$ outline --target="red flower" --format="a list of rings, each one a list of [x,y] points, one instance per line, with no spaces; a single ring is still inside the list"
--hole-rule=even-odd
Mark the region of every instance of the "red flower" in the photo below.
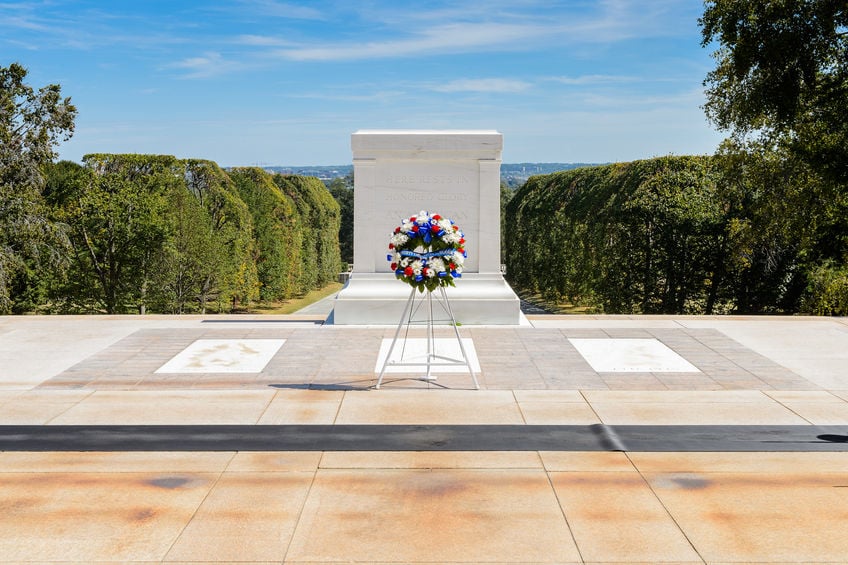
[[[410,222],[414,222],[416,221],[416,217],[414,216],[410,217],[409,220]]]
[[[426,268],[426,267],[422,270],[422,274],[425,276],[428,276],[429,274],[429,268]]]
[[[404,273],[405,276],[412,276],[414,272],[411,266],[409,266],[405,268]]]
[[[417,224],[413,224],[413,225],[410,231],[414,232],[418,232],[418,228]]]
[[[457,225],[454,225],[453,228],[454,231],[458,231],[459,229]]]
[[[456,269],[456,265],[454,263],[450,263],[449,266],[451,270],[455,270]]]
[[[431,227],[431,231],[434,233],[438,233],[439,232],[441,228],[437,225],[432,225]]]
[[[464,244],[465,243],[465,239],[464,238],[460,238],[459,242],[460,244]]]
[[[400,233],[401,229],[400,227],[396,227],[394,231],[395,235],[396,234]]]
[[[437,214],[432,216],[432,219],[438,222],[439,221],[442,219],[440,215]]]
[[[390,250],[394,249],[394,247],[393,243],[389,243],[388,249],[389,248]]]
[[[391,268],[392,270],[396,270],[397,268],[397,263],[391,263]]]

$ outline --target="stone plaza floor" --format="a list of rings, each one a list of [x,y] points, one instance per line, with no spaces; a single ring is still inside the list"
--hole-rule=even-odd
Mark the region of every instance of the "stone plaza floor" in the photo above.
[[[848,563],[848,318],[724,317],[528,316],[528,324],[516,327],[460,327],[478,369],[479,391],[465,367],[447,367],[429,382],[416,367],[387,371],[381,390],[374,389],[393,327],[323,326],[320,311],[290,316],[206,316],[0,317],[0,563],[679,563]],[[455,345],[453,330],[438,328],[437,347]],[[408,336],[421,341],[424,332],[414,328]]]

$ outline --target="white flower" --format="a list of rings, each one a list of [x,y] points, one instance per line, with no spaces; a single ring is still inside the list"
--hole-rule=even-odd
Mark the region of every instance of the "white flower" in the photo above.
[[[422,212],[421,210],[416,218],[416,222],[420,225],[424,225],[423,224],[428,222],[430,218],[429,213],[426,211],[422,210]]]
[[[439,272],[443,272],[446,270],[444,261],[440,258],[437,257],[430,260],[430,266],[434,271]]]
[[[406,233],[412,230],[413,224],[414,223],[408,220],[405,220],[402,224],[401,229],[402,233]]]
[[[403,267],[405,267],[409,266],[410,262],[410,259],[408,258],[404,258],[400,261],[400,265]]]
[[[437,273],[436,272],[433,268],[429,268],[426,276],[429,278],[431,278],[435,277]]]
[[[420,274],[420,271],[424,266],[421,260],[416,259],[416,260],[411,263],[412,268],[415,270],[419,271],[417,274]]]
[[[457,265],[460,266],[464,264],[465,259],[462,253],[458,251],[457,250],[452,257],[453,262]]]
[[[405,233],[401,232],[392,236],[391,243],[396,247],[402,246],[408,242],[409,238]]]
[[[413,272],[415,276],[421,275],[422,270],[419,268],[415,268],[414,267]]]

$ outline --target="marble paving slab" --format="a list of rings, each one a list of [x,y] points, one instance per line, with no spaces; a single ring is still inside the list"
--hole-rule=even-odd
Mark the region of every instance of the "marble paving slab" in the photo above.
[[[639,372],[650,373],[663,372],[684,373],[688,372],[699,373],[699,369],[693,365],[657,339],[651,338],[644,339],[632,338],[619,339],[615,338],[568,338],[572,344],[596,372]]]
[[[426,371],[427,349],[427,338],[410,338],[405,340],[398,340],[390,358],[390,363],[403,363],[402,367],[389,365],[386,369],[386,373],[415,373]],[[458,341],[453,338],[434,338],[434,354],[443,357],[458,361],[454,364],[444,365],[434,365],[432,369],[433,373],[469,373],[468,368],[464,363],[463,356]],[[462,338],[462,344],[471,366],[476,373],[482,372],[472,338]],[[383,338],[374,371],[380,374],[391,347],[392,339]],[[435,359],[433,363],[452,363],[443,359]]]
[[[195,341],[154,372],[157,373],[260,373],[287,340],[284,339],[200,339]]]

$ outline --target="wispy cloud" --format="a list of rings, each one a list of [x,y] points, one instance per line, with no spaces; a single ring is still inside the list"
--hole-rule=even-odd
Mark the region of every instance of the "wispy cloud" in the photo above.
[[[235,40],[235,43],[246,46],[269,47],[292,47],[296,45],[295,43],[289,40],[277,37],[264,35],[255,35],[250,34],[238,36]]]
[[[187,58],[183,60],[167,65],[166,68],[174,69],[185,71],[183,78],[193,79],[202,78],[208,78],[224,74],[239,67],[237,63],[226,60],[218,52],[208,52],[200,56]]]
[[[531,83],[519,80],[500,78],[486,78],[484,79],[460,79],[449,82],[443,85],[433,86],[432,90],[445,93],[462,92],[488,92],[511,93],[523,92],[532,87]]]
[[[242,4],[244,9],[252,12],[274,17],[290,19],[309,20],[321,20],[325,19],[325,14],[320,10],[310,7],[287,2],[282,2],[274,0],[244,0],[239,4]]]
[[[551,32],[535,25],[482,22],[478,23],[455,23],[428,28],[415,32],[412,36],[375,42],[359,43],[338,43],[316,47],[308,46],[277,50],[276,54],[281,58],[299,61],[338,61],[427,55],[486,50],[511,50],[514,42],[530,37]]]
[[[346,61],[481,52],[513,52],[542,47],[606,44],[644,37],[665,36],[676,33],[680,10],[674,0],[654,0],[638,2],[634,0],[608,0],[580,7],[564,7],[530,0],[524,3],[508,2],[472,3],[468,5],[437,7],[427,10],[403,6],[372,8],[367,4],[353,14],[367,25],[360,37],[343,41],[301,43],[293,47],[290,40],[268,36],[242,36],[241,42],[258,47],[284,46],[271,53],[281,59],[295,61]],[[372,40],[377,33],[384,35],[386,39]]]
[[[639,94],[631,93],[616,95],[592,93],[582,99],[588,107],[601,107],[615,109],[638,108],[655,108],[659,109],[675,107],[698,108],[704,101],[704,88],[698,87],[682,91],[657,94]]]
[[[640,77],[621,75],[590,74],[571,77],[565,76],[549,77],[547,80],[567,85],[579,86],[583,86],[626,83],[633,82],[640,82],[644,79]]]

